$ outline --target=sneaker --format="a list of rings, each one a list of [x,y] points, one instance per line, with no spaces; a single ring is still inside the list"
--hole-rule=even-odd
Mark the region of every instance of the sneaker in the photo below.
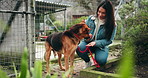
[[[92,64],[92,62],[90,60],[89,62],[85,62],[85,67],[83,69],[90,67]]]

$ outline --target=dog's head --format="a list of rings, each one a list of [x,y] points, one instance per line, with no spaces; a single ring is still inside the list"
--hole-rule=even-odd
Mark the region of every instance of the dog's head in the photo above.
[[[89,38],[89,33],[90,29],[85,23],[85,21],[83,21],[80,23],[75,25],[70,28],[70,32],[71,32],[76,36],[80,38],[78,39]]]

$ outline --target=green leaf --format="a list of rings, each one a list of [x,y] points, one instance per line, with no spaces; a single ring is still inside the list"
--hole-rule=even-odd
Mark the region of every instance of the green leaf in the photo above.
[[[31,78],[30,75],[29,69],[28,71],[27,69],[27,74],[26,78]]]
[[[130,40],[128,41],[126,41],[125,44],[127,46],[124,47],[123,54],[119,67],[119,71],[120,77],[118,78],[134,78],[132,77],[134,74],[134,53],[135,49],[132,41]]]
[[[33,73],[32,71],[33,78],[42,78],[42,65],[41,61],[37,61],[36,60],[34,69],[32,69]]]
[[[58,78],[58,74],[56,73],[49,78]]]
[[[24,48],[24,50],[21,61],[21,73],[20,71],[21,75],[20,73],[20,78],[26,78],[27,74],[28,64],[28,53],[27,48]]]
[[[15,77],[18,78],[17,72],[14,62],[13,63],[14,70],[15,74]]]
[[[7,72],[3,72],[0,68],[0,78],[8,78],[7,74],[5,73]]]
[[[49,74],[46,74],[45,78],[46,77],[47,78],[51,78]]]

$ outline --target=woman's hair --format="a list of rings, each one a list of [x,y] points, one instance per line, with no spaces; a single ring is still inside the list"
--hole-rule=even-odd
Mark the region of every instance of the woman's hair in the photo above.
[[[114,9],[111,1],[109,0],[105,0],[101,2],[97,9],[97,10],[96,14],[98,18],[98,12],[100,7],[104,8],[106,11],[105,24],[104,23],[105,29],[105,38],[106,36],[107,40],[111,40],[110,39],[112,35],[113,29],[114,31],[115,24],[114,11]]]

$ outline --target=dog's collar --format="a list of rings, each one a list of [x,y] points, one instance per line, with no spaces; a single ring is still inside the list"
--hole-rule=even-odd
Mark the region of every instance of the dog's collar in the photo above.
[[[80,39],[79,35],[78,35],[73,32],[71,33],[78,39]],[[72,29],[71,27],[70,29]]]
[[[72,34],[78,39],[80,39],[79,35],[78,35],[74,33]]]

